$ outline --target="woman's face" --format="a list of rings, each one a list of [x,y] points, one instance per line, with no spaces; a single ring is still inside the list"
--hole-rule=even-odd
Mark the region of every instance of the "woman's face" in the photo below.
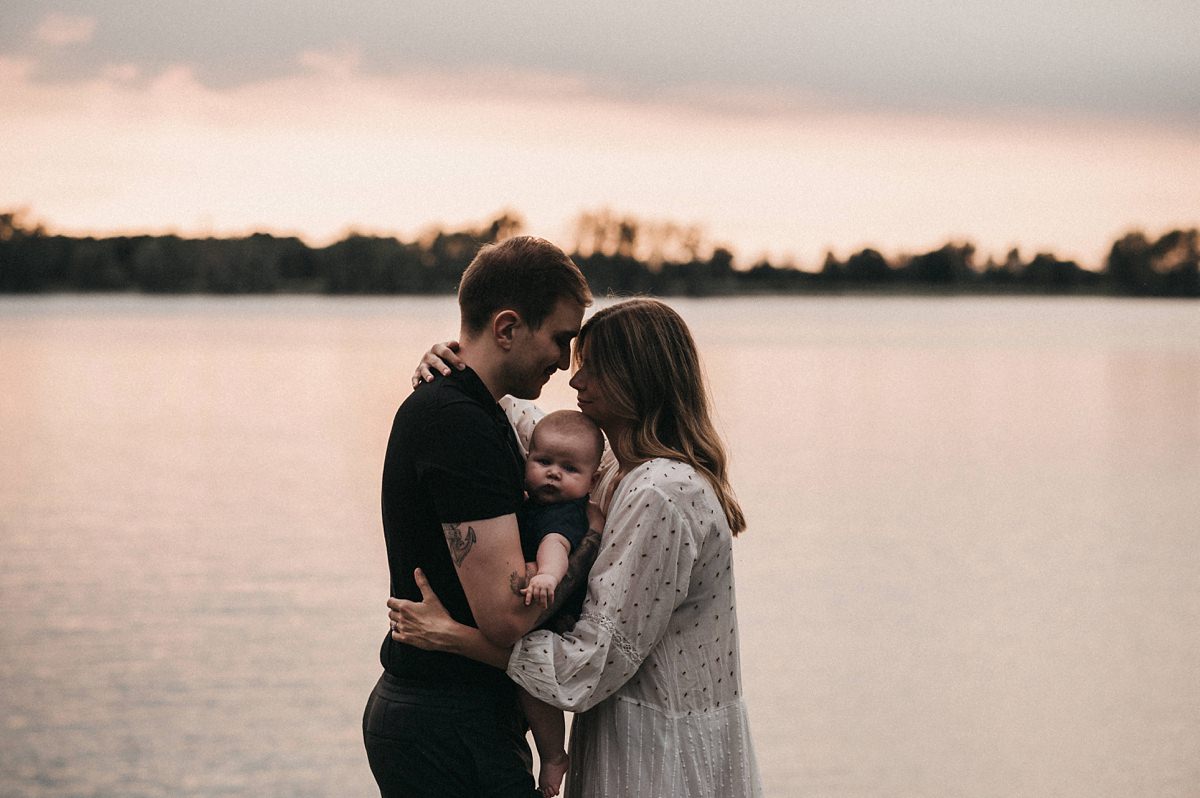
[[[577,391],[577,403],[580,411],[594,421],[598,426],[610,432],[618,421],[599,380],[596,379],[589,362],[588,353],[585,348],[578,368],[568,384]]]

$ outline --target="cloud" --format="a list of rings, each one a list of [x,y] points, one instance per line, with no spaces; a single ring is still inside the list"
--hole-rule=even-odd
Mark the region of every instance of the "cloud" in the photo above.
[[[772,97],[787,107],[819,105],[850,110],[972,115],[1025,111],[1081,113],[1129,120],[1142,119],[1194,127],[1200,120],[1200,53],[1194,42],[1195,0],[1113,0],[1091,5],[1039,0],[897,0],[893,2],[745,0],[737,4],[680,4],[609,0],[603,4],[549,3],[544,0],[434,2],[430,0],[347,0],[334,6],[273,0],[215,6],[183,0],[73,0],[72,8],[104,22],[87,48],[62,49],[39,63],[38,77],[51,80],[91,79],[111,64],[133,64],[145,76],[184,64],[207,86],[226,89],[324,69],[392,76],[494,72],[538,74],[587,86],[590,92],[624,101],[687,103],[697,108],[734,107]],[[19,56],[44,16],[40,0],[5,0],[5,25],[0,28],[0,54]]]
[[[97,17],[82,15],[70,15],[59,12],[51,12],[44,17],[34,32],[35,38],[40,42],[60,47],[69,45],[86,43],[92,40],[98,24]]]
[[[140,75],[140,71],[135,64],[126,63],[124,64],[112,64],[107,66],[101,71],[100,76],[103,80],[120,83],[135,81]]]
[[[316,73],[336,77],[349,78],[357,72],[361,64],[361,55],[356,51],[344,49],[340,51],[329,51],[307,50],[298,55],[298,63]]]
[[[140,75],[120,65],[88,81],[40,81],[31,75],[31,61],[0,57],[0,146],[12,156],[0,192],[0,207],[29,207],[51,224],[82,232],[175,230],[188,234],[238,234],[258,230],[302,233],[318,244],[342,236],[347,226],[410,238],[426,223],[474,223],[503,208],[517,209],[535,232],[570,243],[575,212],[607,206],[642,218],[706,224],[712,241],[730,243],[746,258],[764,250],[794,254],[805,266],[819,266],[825,246],[844,256],[865,245],[891,253],[924,251],[952,238],[971,238],[986,255],[1020,244],[1029,251],[1047,250],[1097,266],[1112,238],[1134,224],[1153,230],[1195,226],[1200,197],[1200,138],[1194,133],[1038,117],[987,121],[807,109],[775,114],[708,113],[681,105],[618,102],[554,77],[495,71],[453,77],[439,71],[399,77],[356,68],[350,53],[312,51],[296,73],[235,87],[212,88],[185,65]]]

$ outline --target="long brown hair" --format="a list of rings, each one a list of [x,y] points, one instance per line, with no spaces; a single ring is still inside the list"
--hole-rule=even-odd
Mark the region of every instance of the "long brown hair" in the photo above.
[[[733,534],[745,530],[745,519],[728,480],[728,456],[711,420],[710,402],[694,341],[683,319],[665,303],[647,298],[634,298],[597,311],[581,329],[575,353],[577,364],[587,361],[590,378],[597,381],[612,409],[621,419],[630,422],[611,444],[620,460],[641,463],[660,456],[685,462],[707,477],[717,495]]]

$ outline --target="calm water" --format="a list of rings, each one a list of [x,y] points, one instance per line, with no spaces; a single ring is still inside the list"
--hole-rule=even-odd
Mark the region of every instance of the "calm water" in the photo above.
[[[735,546],[747,695],[764,779],[771,796],[1200,796],[1200,305],[1101,300],[834,298],[675,302],[700,341],[751,529]],[[360,743],[360,712],[376,676],[387,583],[378,517],[378,481],[387,431],[419,350],[457,329],[453,300],[56,298],[0,300],[0,796],[369,796],[375,792]],[[561,374],[543,397],[547,408],[573,404]]]

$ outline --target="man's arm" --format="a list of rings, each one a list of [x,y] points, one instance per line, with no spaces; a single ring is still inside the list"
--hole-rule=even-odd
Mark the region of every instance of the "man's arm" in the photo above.
[[[554,602],[546,609],[536,605],[525,606],[523,592],[531,575],[522,556],[515,513],[495,518],[465,522],[443,523],[442,528],[463,589],[479,629],[489,641],[500,647],[511,646],[523,635],[553,615],[578,586],[586,582],[587,574],[599,551],[600,533],[599,528],[591,528],[569,558],[567,571],[560,583]]]
[[[515,513],[482,520],[442,523],[442,528],[451,557],[478,628],[492,642],[500,646],[510,646],[530,628],[536,619],[535,607],[526,608],[521,599],[513,594],[510,586],[515,578],[524,585],[526,570],[519,543],[519,535]]]

